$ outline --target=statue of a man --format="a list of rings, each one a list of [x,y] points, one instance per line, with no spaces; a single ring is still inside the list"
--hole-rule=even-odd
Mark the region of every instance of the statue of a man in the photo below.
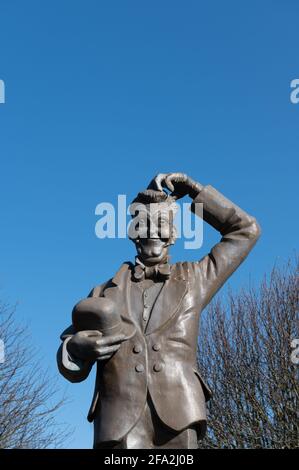
[[[196,359],[199,315],[216,293],[249,253],[260,235],[260,229],[255,219],[223,196],[211,186],[203,186],[182,173],[160,174],[152,180],[147,190],[140,193],[133,202],[141,205],[143,209],[139,211],[134,228],[137,235],[131,237],[136,245],[137,253],[135,263],[125,262],[114,277],[107,282],[94,288],[84,303],[112,302],[119,314],[124,328],[107,330],[109,334],[102,334],[96,327],[88,328],[88,320],[85,326],[70,327],[60,336],[63,342],[58,352],[58,364],[60,372],[71,382],[80,382],[87,378],[93,365],[97,363],[97,374],[94,395],[87,419],[94,423],[94,448],[166,448],[189,449],[196,448],[206,429],[206,402],[212,394],[197,370]],[[187,195],[193,200],[191,208],[196,214],[196,203],[202,203],[204,220],[218,231],[222,238],[201,261],[169,263],[169,247],[176,240],[172,217],[176,200]],[[108,320],[113,317],[108,307]]]

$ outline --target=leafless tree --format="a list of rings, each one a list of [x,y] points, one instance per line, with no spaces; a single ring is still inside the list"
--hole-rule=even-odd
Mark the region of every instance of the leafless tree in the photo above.
[[[55,420],[56,413],[64,403],[64,398],[58,399],[55,382],[49,375],[48,371],[44,370],[37,360],[34,348],[31,345],[28,329],[16,322],[15,310],[0,303],[0,338],[1,342],[0,367],[0,448],[37,448],[58,447],[63,444],[67,433],[64,425],[58,425]]]
[[[208,379],[214,394],[209,404],[208,432],[200,447],[209,448],[299,448],[298,420],[299,390],[298,376],[299,366],[291,360],[292,347],[291,341],[299,338],[298,309],[298,259],[282,267],[275,267],[270,276],[266,277],[258,288],[250,288],[237,294],[229,294],[227,302],[219,299],[213,302],[202,319],[199,343],[198,362],[199,368]]]

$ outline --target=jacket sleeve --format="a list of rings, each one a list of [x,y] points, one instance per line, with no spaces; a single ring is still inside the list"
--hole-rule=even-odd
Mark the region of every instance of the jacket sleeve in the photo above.
[[[61,334],[60,338],[62,342],[57,352],[57,363],[59,371],[67,380],[74,383],[83,381],[87,378],[92,368],[93,363],[81,360],[72,356],[67,349],[67,345],[74,333],[72,325]],[[102,290],[102,286],[98,286],[93,289],[88,296],[89,297],[99,296]]]
[[[74,383],[83,381],[87,378],[91,370],[93,364],[88,362],[81,361],[80,359],[72,357],[67,349],[67,344],[71,337],[69,336],[64,339],[58,350],[57,355],[57,360],[58,368],[61,374],[69,381]]]
[[[204,308],[224,283],[243,261],[254,246],[260,235],[260,228],[255,218],[249,215],[225,197],[211,186],[205,186],[196,197],[191,205],[191,209],[195,214],[202,215],[203,220],[219,231],[222,237],[219,243],[214,246],[208,255],[201,260],[192,264],[197,285],[199,289]],[[202,211],[198,210],[196,203],[202,204]]]

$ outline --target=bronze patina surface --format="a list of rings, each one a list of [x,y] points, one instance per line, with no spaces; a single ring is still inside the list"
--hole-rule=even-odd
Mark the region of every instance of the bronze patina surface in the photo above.
[[[62,344],[58,352],[58,367],[63,376],[72,382],[80,382],[87,378],[94,364],[98,367],[94,395],[88,417],[94,424],[94,448],[195,448],[198,440],[204,435],[206,427],[206,402],[212,394],[196,368],[196,357],[199,315],[219,289],[247,256],[260,235],[260,229],[255,219],[230,201],[211,186],[203,186],[182,173],[160,174],[152,180],[147,190],[139,193],[134,202],[143,204],[146,212],[153,203],[157,208],[157,216],[146,217],[139,221],[139,234],[133,240],[136,246],[137,256],[135,262],[125,262],[111,279],[95,287],[88,296],[95,301],[83,302],[75,312],[76,329],[73,324],[61,335]],[[168,250],[175,240],[172,218],[168,219],[168,236],[162,231],[163,213],[171,212],[176,200],[187,195],[192,198],[191,210],[196,213],[196,203],[203,203],[203,219],[220,233],[222,239],[200,261],[169,264]],[[113,320],[111,331],[107,322],[110,313]],[[88,317],[93,326],[89,328]],[[172,192],[167,194],[163,188]]]

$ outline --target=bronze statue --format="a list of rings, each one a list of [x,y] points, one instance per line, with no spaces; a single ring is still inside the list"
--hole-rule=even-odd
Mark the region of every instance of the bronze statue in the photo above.
[[[255,219],[227,199],[211,186],[203,186],[182,173],[160,174],[152,180],[147,190],[138,194],[133,204],[143,204],[145,214],[137,218],[135,238],[130,236],[136,245],[137,253],[135,263],[125,262],[112,279],[94,288],[87,298],[75,306],[73,313],[73,324],[60,336],[63,342],[58,352],[58,364],[60,372],[71,382],[82,382],[88,375],[93,365],[97,363],[97,374],[94,395],[87,420],[94,423],[94,448],[170,448],[187,449],[196,448],[206,429],[206,402],[212,394],[197,370],[196,359],[199,315],[216,293],[249,253],[260,235],[260,229]],[[172,213],[175,201],[189,194],[193,201],[191,208],[196,214],[196,203],[203,203],[203,219],[220,233],[222,238],[201,261],[169,264],[168,249],[175,240],[173,217],[165,218],[167,212]],[[167,237],[163,231],[163,223],[168,229]],[[149,208],[154,206],[158,209],[150,213]]]

